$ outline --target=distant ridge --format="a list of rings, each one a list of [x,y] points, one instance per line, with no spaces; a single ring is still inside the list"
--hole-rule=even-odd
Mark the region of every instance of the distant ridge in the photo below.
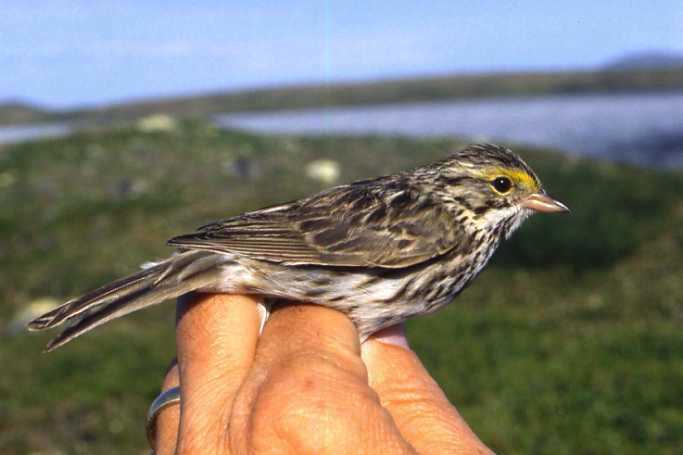
[[[609,63],[606,68],[612,70],[630,70],[653,69],[660,69],[683,68],[683,53],[679,53],[662,51],[649,51],[630,54],[621,57]]]
[[[36,122],[47,119],[51,116],[51,113],[31,104],[17,100],[0,100],[0,123],[29,123]]]
[[[276,88],[261,88],[239,91],[226,91],[195,95],[143,100],[97,107],[60,111],[45,111],[24,103],[5,104],[0,110],[0,124],[12,124],[36,121],[75,122],[87,125],[131,122],[148,115],[162,113],[177,117],[196,117],[203,118],[222,113],[253,111],[268,111],[341,106],[374,105],[407,102],[433,101],[503,96],[535,96],[557,94],[602,93],[616,93],[661,90],[683,90],[683,67],[656,69],[629,69],[621,70],[611,67],[590,71],[497,73],[473,75],[450,75],[353,83],[296,85]]]

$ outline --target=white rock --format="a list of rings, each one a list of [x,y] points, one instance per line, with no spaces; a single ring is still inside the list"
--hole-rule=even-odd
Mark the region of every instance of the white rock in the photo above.
[[[321,159],[310,162],[306,167],[306,174],[309,178],[320,181],[327,184],[336,182],[340,176],[341,171],[339,163],[335,161],[327,159]]]
[[[174,118],[165,114],[154,114],[141,118],[136,125],[139,130],[145,132],[154,132],[171,131],[175,129],[177,125]]]

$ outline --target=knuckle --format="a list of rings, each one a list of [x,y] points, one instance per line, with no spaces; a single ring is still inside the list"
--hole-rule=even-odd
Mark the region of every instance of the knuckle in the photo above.
[[[324,357],[311,359],[311,354],[287,360],[273,368],[261,387],[252,407],[251,421],[254,435],[268,433],[285,442],[297,452],[320,453],[326,448],[343,446],[352,443],[362,435],[370,406],[376,406],[374,395],[366,384],[358,380],[357,375],[349,374],[332,361]]]

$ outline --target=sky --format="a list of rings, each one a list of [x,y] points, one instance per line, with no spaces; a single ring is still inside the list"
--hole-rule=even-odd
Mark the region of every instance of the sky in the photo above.
[[[98,105],[142,98],[301,83],[320,83],[455,73],[526,70],[555,70],[596,67],[630,52],[659,50],[683,52],[683,0],[617,1],[455,1],[362,1],[340,0],[296,1],[189,1],[157,0],[135,1],[3,0],[0,16],[0,100],[19,99],[54,108]]]

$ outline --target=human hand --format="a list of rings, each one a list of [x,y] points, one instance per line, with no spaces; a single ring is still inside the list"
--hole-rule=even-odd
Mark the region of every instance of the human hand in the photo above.
[[[180,303],[177,330],[178,361],[169,371],[163,383],[163,390],[180,385],[182,400],[180,406],[167,406],[157,415],[156,454],[223,454],[256,453],[300,454],[379,453],[469,454],[492,453],[474,434],[407,345],[401,328],[386,329],[359,346],[357,333],[351,321],[342,313],[319,306],[301,304],[282,307],[273,312],[260,338],[257,300],[246,295],[198,294]]]

